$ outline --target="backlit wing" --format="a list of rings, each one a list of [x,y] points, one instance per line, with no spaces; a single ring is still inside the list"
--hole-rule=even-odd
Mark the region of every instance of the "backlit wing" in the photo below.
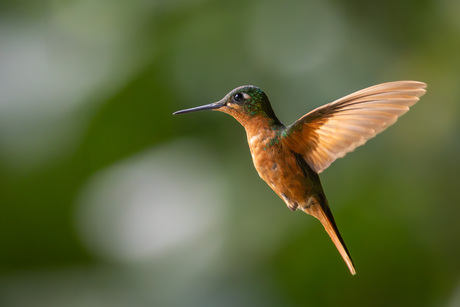
[[[398,81],[376,85],[356,92],[309,112],[287,128],[281,142],[290,149],[302,155],[312,169],[318,173],[322,172],[335,160],[344,156],[394,123],[402,115],[408,111],[410,106],[414,105],[425,92],[426,84],[421,82],[413,81]]]

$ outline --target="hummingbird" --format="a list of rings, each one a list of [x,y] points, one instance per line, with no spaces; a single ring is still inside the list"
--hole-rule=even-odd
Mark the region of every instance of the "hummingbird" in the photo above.
[[[319,174],[337,159],[344,156],[391,125],[414,105],[425,92],[426,84],[418,81],[395,81],[368,87],[310,111],[292,124],[287,126],[283,125],[275,114],[267,96],[260,88],[252,85],[241,86],[234,89],[219,101],[198,107],[177,111],[173,115],[206,110],[221,111],[234,117],[245,129],[254,166],[260,176],[286,204],[291,211],[299,209],[319,220],[335,245],[352,275],[356,274],[355,266],[336,224],[321,184]]]

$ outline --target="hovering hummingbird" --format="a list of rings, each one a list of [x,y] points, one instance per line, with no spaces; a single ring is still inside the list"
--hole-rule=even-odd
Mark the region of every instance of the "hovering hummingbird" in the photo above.
[[[299,209],[317,218],[322,224],[338,250],[352,274],[356,273],[353,262],[337,227],[321,184],[318,174],[325,170],[331,163],[347,154],[396,122],[397,118],[407,112],[410,106],[414,105],[425,92],[426,83],[414,81],[398,81],[376,85],[356,92],[313,110],[287,127],[282,124],[275,114],[265,93],[256,86],[248,85],[235,88],[219,101],[199,107],[178,111],[172,114],[179,114],[205,110],[215,110],[230,114],[245,128],[254,165],[259,175],[293,211]]]

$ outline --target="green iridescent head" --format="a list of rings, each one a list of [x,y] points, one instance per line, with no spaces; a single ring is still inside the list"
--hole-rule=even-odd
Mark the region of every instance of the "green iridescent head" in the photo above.
[[[236,88],[227,94],[224,98],[217,102],[210,104],[190,109],[183,110],[175,112],[174,114],[179,114],[204,110],[218,110],[229,114],[238,119],[242,116],[247,117],[261,116],[266,117],[272,120],[274,124],[280,123],[275,114],[265,93],[258,87],[250,85],[246,85]]]

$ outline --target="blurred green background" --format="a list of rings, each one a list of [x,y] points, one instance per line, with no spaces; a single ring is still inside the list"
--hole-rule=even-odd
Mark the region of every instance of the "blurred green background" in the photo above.
[[[287,1],[139,1],[79,0],[69,1],[7,1],[0,3],[0,306],[460,306],[460,191],[459,187],[460,157],[460,2],[452,0],[394,1],[335,0]],[[259,177],[253,167],[243,128],[230,116],[212,111],[172,117],[171,112],[216,101],[236,86],[255,83],[267,93],[279,118],[287,125],[313,108],[373,84],[408,79],[428,82],[428,93],[397,124],[334,164],[320,176],[332,209],[359,272],[353,278],[318,221],[300,212],[292,213]]]

